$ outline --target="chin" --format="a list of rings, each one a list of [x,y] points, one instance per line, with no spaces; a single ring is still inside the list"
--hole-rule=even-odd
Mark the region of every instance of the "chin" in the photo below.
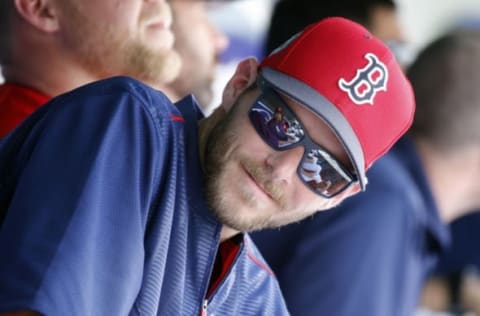
[[[157,69],[157,72],[151,74],[154,76],[153,80],[157,85],[161,85],[169,83],[174,81],[180,73],[181,69],[182,62],[177,52],[173,50],[165,54],[163,62]]]

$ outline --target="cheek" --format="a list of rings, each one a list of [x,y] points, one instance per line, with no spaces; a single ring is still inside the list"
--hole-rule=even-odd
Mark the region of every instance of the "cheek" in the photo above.
[[[240,157],[244,157],[250,160],[254,161],[260,166],[265,167],[268,154],[272,149],[261,139],[257,135],[256,131],[244,128],[244,130],[239,132],[238,137],[239,146],[238,147],[238,153]]]
[[[186,30],[183,30],[183,33],[181,37],[177,38],[177,33],[174,34],[179,41],[179,46],[182,46],[186,58],[190,58],[192,63],[196,63],[195,67],[200,68],[210,68],[214,65],[216,56],[214,38],[212,38],[210,28],[203,22],[196,23],[193,23],[193,25],[185,26]]]
[[[212,41],[204,31],[205,30],[197,30],[192,33],[178,38],[177,32],[175,34],[176,46],[179,50],[181,55],[187,60],[186,64],[190,64],[192,68],[197,69],[191,73],[202,72],[202,68],[210,68],[214,59],[214,53],[213,48],[211,42]]]
[[[133,4],[132,1],[117,1],[119,0],[113,1],[112,0],[106,1],[97,1],[93,8],[96,10],[91,10],[90,14],[98,19],[118,28],[121,30],[132,29],[138,22],[139,17],[141,8],[139,4]],[[103,3],[100,9],[98,2]],[[105,14],[106,11],[109,14]]]

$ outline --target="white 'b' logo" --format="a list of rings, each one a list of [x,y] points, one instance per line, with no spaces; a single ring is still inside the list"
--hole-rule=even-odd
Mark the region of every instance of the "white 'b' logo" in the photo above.
[[[377,91],[387,91],[388,71],[385,65],[372,53],[367,53],[364,57],[368,60],[368,64],[363,68],[357,70],[355,77],[349,82],[342,78],[339,81],[339,86],[343,91],[347,92],[353,103],[360,104],[368,103],[372,105]]]

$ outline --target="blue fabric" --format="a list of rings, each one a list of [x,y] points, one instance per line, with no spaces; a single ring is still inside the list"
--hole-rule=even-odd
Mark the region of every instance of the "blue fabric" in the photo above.
[[[221,225],[210,215],[202,191],[203,177],[198,158],[197,136],[197,119],[201,116],[192,98],[188,97],[175,106],[163,94],[129,78],[117,77],[88,85],[55,99],[28,118],[21,126],[0,142],[0,211],[3,221],[0,231],[0,310],[33,309],[47,315],[199,315],[203,302],[218,245]],[[287,314],[277,283],[253,244],[245,234],[245,241],[228,276],[210,299],[208,313],[220,315],[278,315]]]
[[[451,223],[450,227],[452,238],[452,245],[440,258],[433,274],[440,276],[456,276],[465,272],[465,269],[473,268],[480,272],[480,252],[477,251],[477,248],[480,243],[480,212],[475,212],[462,217]]]
[[[314,217],[278,230],[265,231],[251,235],[277,275],[289,309],[292,315],[325,315],[346,316],[357,315],[380,316],[408,316],[413,314],[424,277],[435,261],[441,249],[448,244],[448,231],[440,220],[419,159],[411,142],[405,138],[400,141],[391,152],[379,160],[368,172],[369,182],[366,191],[350,198],[334,209],[318,213]]]

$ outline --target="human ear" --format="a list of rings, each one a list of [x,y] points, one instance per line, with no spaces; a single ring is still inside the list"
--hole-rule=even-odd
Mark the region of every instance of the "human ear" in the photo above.
[[[222,99],[222,107],[228,111],[235,102],[240,95],[253,84],[255,83],[258,73],[258,63],[255,58],[251,57],[241,61],[237,66],[236,71],[226,85],[223,92]]]
[[[53,32],[58,30],[59,26],[58,20],[54,9],[51,1],[47,0],[14,0],[15,8],[18,13],[24,20],[40,30],[47,32]]]
[[[359,183],[357,183],[351,186],[350,195],[354,195],[360,192],[361,192],[361,188]]]
[[[361,192],[361,187],[359,183],[355,183],[351,185],[346,189],[346,190],[339,195],[342,200],[357,194],[357,193]]]
[[[359,183],[356,183],[347,188],[347,197],[353,196],[354,195],[360,192],[361,192],[361,187]]]

